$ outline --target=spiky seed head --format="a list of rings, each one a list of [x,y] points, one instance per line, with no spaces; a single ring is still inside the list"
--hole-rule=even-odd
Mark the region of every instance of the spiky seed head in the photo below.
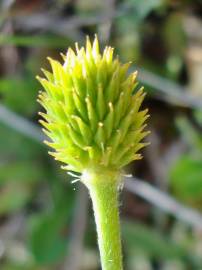
[[[65,55],[62,55],[63,60],[63,64],[48,57],[53,72],[42,70],[46,78],[37,77],[45,90],[39,94],[39,101],[44,108],[46,112],[40,114],[44,119],[39,121],[45,127],[44,131],[51,141],[45,142],[55,151],[50,153],[58,160],[65,164],[64,169],[80,172],[90,169],[99,168],[114,170],[119,170],[132,161],[141,158],[141,155],[136,153],[147,144],[140,141],[148,134],[148,131],[144,131],[145,127],[144,123],[148,117],[148,110],[139,110],[145,95],[142,88],[136,90],[137,82],[136,80],[137,72],[126,75],[130,64],[121,64],[118,58],[113,59],[113,48],[109,47],[105,47],[103,53],[100,52],[98,40],[96,36],[92,44],[87,36],[86,43],[86,48],[79,48],[77,44],[75,53],[70,47]]]

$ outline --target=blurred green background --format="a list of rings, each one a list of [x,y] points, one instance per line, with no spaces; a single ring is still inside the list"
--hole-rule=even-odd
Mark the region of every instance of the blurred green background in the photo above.
[[[85,188],[60,169],[60,165],[49,157],[47,147],[42,143],[43,137],[38,122],[38,111],[42,109],[36,101],[40,86],[35,78],[42,66],[49,69],[46,57],[51,56],[60,60],[60,52],[64,52],[77,41],[84,45],[86,34],[92,38],[97,33],[102,45],[109,44],[115,47],[115,52],[123,62],[132,61],[133,68],[139,71],[139,79],[148,93],[143,107],[149,107],[151,117],[149,124],[151,145],[144,150],[144,159],[129,166],[126,172],[136,177],[128,177],[121,198],[121,214],[125,270],[202,270],[202,46],[202,0],[196,0],[70,0],[0,0],[0,270],[99,270],[99,256],[97,251],[95,226],[90,202]]]

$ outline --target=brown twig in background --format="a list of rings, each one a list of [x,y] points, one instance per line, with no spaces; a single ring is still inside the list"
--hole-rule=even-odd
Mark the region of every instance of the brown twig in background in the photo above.
[[[139,72],[139,77],[140,81],[146,85],[147,85],[155,89],[155,91],[153,91],[153,95],[157,98],[164,100],[168,103],[173,104],[179,106],[191,108],[200,109],[202,106],[202,102],[201,98],[199,98],[191,93],[188,88],[186,88],[168,79],[149,71],[142,68],[136,68]],[[134,67],[131,68],[134,70]]]
[[[10,247],[13,247],[17,237],[22,233],[22,230],[24,232],[25,213],[24,213],[20,212],[22,213],[17,213],[13,215],[11,215],[7,221],[0,226],[0,261],[4,255],[9,251]]]
[[[37,13],[33,15],[27,16],[26,15],[22,16],[13,16],[13,20],[15,21],[17,27],[21,28],[25,30],[35,29],[56,31],[58,33],[66,35],[68,31],[73,29],[82,27],[87,26],[97,25],[97,24],[109,22],[113,19],[123,15],[127,11],[123,10],[110,10],[110,12],[101,13],[88,16],[72,16],[68,18],[61,19],[61,18],[51,14],[47,13],[47,14],[42,13],[44,14]]]
[[[12,75],[16,74],[19,66],[20,61],[17,49],[16,47],[11,45],[6,45],[8,46],[2,46],[0,52],[1,61],[3,62],[2,66],[4,67],[4,71],[5,75]],[[11,21],[9,20],[7,20],[4,24],[1,30],[1,33],[3,33],[3,35],[13,35],[13,25]]]
[[[115,7],[116,1],[117,0],[106,0],[102,2],[104,3],[103,4],[105,13],[108,18],[107,20],[99,24],[98,29],[98,37],[99,35],[101,37],[101,41],[105,42],[109,42],[110,37],[111,33],[111,29],[114,17],[115,18],[119,16],[118,11],[116,11],[116,5]]]
[[[149,127],[149,129],[151,132],[151,133],[148,138],[148,140],[150,143],[149,147],[145,148],[146,158],[147,159],[152,176],[155,180],[155,184],[162,190],[166,191],[167,189],[167,170],[162,158],[159,152],[160,146],[160,139],[158,135],[155,130],[151,127]]]
[[[12,127],[12,129],[26,136],[27,137],[32,139],[42,144],[42,143],[45,138],[45,137],[39,128],[26,119],[22,117],[11,111],[3,105],[1,103],[0,105],[0,122],[9,127]]]
[[[180,220],[193,227],[202,230],[202,216],[199,212],[192,208],[183,205],[166,193],[159,190],[146,182],[141,180],[137,178],[126,178],[125,185],[126,190],[135,194],[139,196],[147,201],[151,204],[158,208],[162,211],[169,214],[173,215],[176,219]]]

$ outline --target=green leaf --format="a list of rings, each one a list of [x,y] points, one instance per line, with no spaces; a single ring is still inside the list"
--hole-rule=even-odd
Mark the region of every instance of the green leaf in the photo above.
[[[46,156],[47,156],[46,152],[46,148],[42,145],[38,144],[34,141],[20,134],[9,127],[5,126],[5,125],[0,123],[0,144],[1,154],[4,158],[4,160],[8,160],[11,157],[16,157],[18,161],[29,161],[33,162],[33,158],[36,161],[40,162],[40,161],[43,156],[43,152],[45,157]]]
[[[55,198],[55,207],[50,213],[45,215],[41,214],[32,217],[29,223],[29,243],[30,249],[37,263],[45,265],[56,263],[62,259],[66,255],[68,251],[68,239],[69,237],[67,228],[72,216],[74,198],[74,194],[66,189],[62,189],[62,185],[58,185],[56,188],[57,190]]]
[[[0,194],[0,215],[12,213],[18,210],[27,204],[27,202],[31,199],[32,195],[32,191],[30,186],[25,184],[24,182],[23,184],[17,183],[7,183],[1,187]]]
[[[66,236],[62,234],[62,230],[61,226],[59,226],[55,220],[56,217],[54,215],[52,216],[43,216],[39,217],[38,223],[32,233],[30,243],[32,252],[36,261],[37,262],[41,264],[50,264],[58,261],[64,256],[67,246],[67,241]]]
[[[189,121],[184,117],[178,117],[176,121],[177,126],[181,133],[184,140],[192,147],[192,151],[197,152],[200,154],[201,154],[202,146],[202,136],[198,133],[197,132]]]
[[[166,43],[166,45],[170,51],[170,52],[174,54],[182,57],[184,50],[186,47],[186,38],[183,25],[183,16],[181,13],[175,12],[177,13],[171,13],[170,17],[169,15],[165,23],[164,29],[163,33],[162,33],[165,39]]]
[[[141,250],[148,254],[150,257],[158,259],[161,258],[163,259],[180,258],[184,257],[186,254],[186,250],[185,250],[180,246],[173,242],[167,237],[163,236],[161,233],[142,224],[125,222],[123,226],[123,235],[125,239],[125,245],[127,245],[128,249],[131,250],[136,249]]]
[[[202,195],[202,159],[197,159],[190,155],[191,156],[182,156],[175,164],[171,169],[170,174],[171,186],[173,190],[177,197],[186,202],[194,205],[195,206],[200,206],[201,209]]]
[[[20,77],[6,78],[0,79],[0,95],[1,93],[3,99],[3,103],[11,108],[15,111],[29,116],[36,112],[38,106],[37,102],[32,102],[36,100],[38,91],[38,85],[37,81],[33,78],[33,75],[31,75],[27,74],[26,78],[24,77]]]
[[[138,0],[128,0],[127,3],[130,4],[135,11],[135,15],[137,16],[133,16],[133,21],[134,19],[137,23],[138,22],[144,19],[151,11],[155,9],[161,5],[162,5],[162,1],[160,0],[149,0],[151,1],[145,0],[140,1]]]
[[[40,165],[33,162],[25,161],[15,161],[17,162],[12,162],[5,164],[0,165],[0,214],[6,214],[11,213],[18,210],[26,205],[33,197],[34,192],[36,183],[45,178],[45,170],[44,170],[38,166]]]
[[[34,47],[39,47],[58,48],[67,48],[67,44],[69,44],[69,39],[63,37],[52,35],[40,35],[38,34],[34,36],[35,35],[2,35],[1,33],[0,38],[0,45],[13,45],[17,46]]]
[[[38,181],[43,180],[44,180],[45,175],[44,174],[43,168],[41,168],[40,164],[35,163],[37,162],[21,161],[15,161],[17,162],[11,162],[6,164],[0,165],[0,184],[10,182],[26,183],[40,182]]]

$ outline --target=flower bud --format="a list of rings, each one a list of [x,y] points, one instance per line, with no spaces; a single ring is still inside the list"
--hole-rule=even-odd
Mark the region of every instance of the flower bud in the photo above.
[[[62,55],[63,59],[63,64],[48,57],[53,72],[42,70],[46,78],[37,77],[45,90],[39,94],[39,101],[44,108],[46,112],[39,114],[44,118],[39,122],[45,127],[44,131],[51,141],[45,143],[55,150],[51,154],[58,160],[66,164],[63,168],[81,173],[87,169],[95,169],[100,168],[119,171],[122,167],[134,160],[142,158],[138,151],[147,144],[140,141],[148,134],[148,131],[144,131],[145,127],[144,123],[148,117],[147,110],[140,110],[141,105],[145,95],[142,88],[136,90],[137,82],[136,78],[137,72],[126,75],[130,64],[121,64],[118,58],[113,59],[113,48],[109,47],[105,47],[103,53],[100,53],[99,44],[96,36],[92,45],[87,36],[86,48],[80,47],[76,44],[76,52],[69,48],[66,55]]]

